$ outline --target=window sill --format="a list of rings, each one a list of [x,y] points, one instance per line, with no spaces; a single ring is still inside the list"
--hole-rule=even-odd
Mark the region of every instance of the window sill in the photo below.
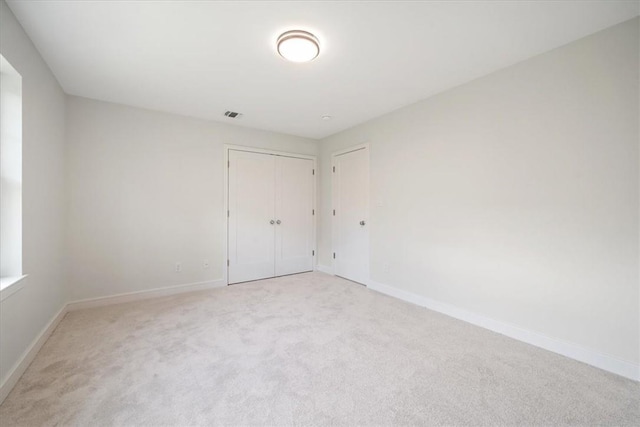
[[[22,276],[8,277],[4,277],[0,278],[0,301],[3,301],[20,290],[22,289],[24,283],[22,280],[28,276],[23,274]]]

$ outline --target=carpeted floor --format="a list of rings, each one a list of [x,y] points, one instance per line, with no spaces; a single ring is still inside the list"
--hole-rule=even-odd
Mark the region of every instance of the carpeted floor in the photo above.
[[[308,273],[212,290],[68,313],[0,409],[1,426],[76,425],[376,425],[640,425],[640,384],[589,366],[369,290],[353,283],[320,273]]]

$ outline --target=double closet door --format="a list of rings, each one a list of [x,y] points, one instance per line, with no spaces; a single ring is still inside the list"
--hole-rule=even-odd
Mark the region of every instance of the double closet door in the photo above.
[[[313,160],[236,150],[229,150],[228,180],[228,283],[230,284],[304,272],[313,270],[314,245],[314,165]]]

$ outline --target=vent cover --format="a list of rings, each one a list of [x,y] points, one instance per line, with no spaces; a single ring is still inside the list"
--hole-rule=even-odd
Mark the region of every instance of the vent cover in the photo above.
[[[230,111],[226,111],[224,115],[227,117],[232,118],[238,118],[243,115],[242,114],[237,112]]]

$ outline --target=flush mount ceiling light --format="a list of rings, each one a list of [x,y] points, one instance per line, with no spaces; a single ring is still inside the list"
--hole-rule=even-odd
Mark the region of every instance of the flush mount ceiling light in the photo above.
[[[312,34],[308,32],[300,30],[292,30],[284,33],[279,36],[277,42],[277,49],[279,54],[284,58],[293,62],[307,62],[313,60],[318,56],[320,51],[318,39]]]

